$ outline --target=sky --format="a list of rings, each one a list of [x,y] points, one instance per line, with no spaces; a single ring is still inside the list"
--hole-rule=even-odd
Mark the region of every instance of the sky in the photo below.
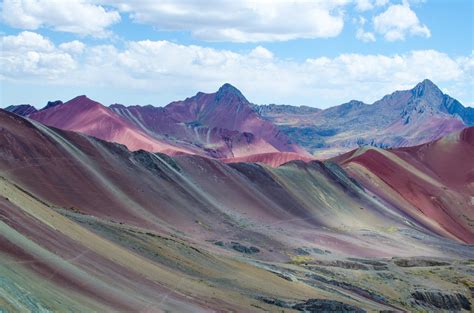
[[[249,101],[259,104],[275,103],[326,108],[355,99],[371,103],[396,90],[409,89],[425,78],[430,79],[446,93],[457,99],[466,106],[474,106],[474,1],[465,0],[195,0],[4,0],[0,2],[0,108],[25,102],[41,108],[50,100],[67,100],[83,94],[106,105],[114,103],[163,106],[170,102],[192,96],[199,91],[214,92],[224,83],[230,83],[242,91]]]

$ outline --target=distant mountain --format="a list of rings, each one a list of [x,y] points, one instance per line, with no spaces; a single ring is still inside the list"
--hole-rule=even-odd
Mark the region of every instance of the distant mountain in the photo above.
[[[37,112],[37,110],[34,106],[27,104],[22,104],[18,105],[11,105],[5,108],[5,110],[16,114],[22,116],[27,116],[33,113]]]
[[[197,154],[218,158],[244,157],[254,154],[271,153],[279,160],[289,160],[294,154],[296,158],[309,155],[304,149],[295,144],[271,122],[265,120],[254,110],[253,106],[238,89],[229,84],[224,84],[217,92],[209,94],[199,93],[182,101],[173,102],[165,107],[141,106],[125,106],[117,104],[107,107],[84,96],[80,96],[64,103],[60,101],[51,101],[39,111],[30,105],[12,106],[7,108],[8,111],[36,120],[46,125],[79,132],[109,141],[124,144],[131,150],[142,149],[155,152],[163,152],[173,155],[179,153]],[[281,152],[290,154],[278,156]]]
[[[93,136],[107,141],[120,143],[125,145],[131,150],[137,150],[142,149],[150,151],[159,151],[174,154],[182,152],[191,154],[192,150],[181,147],[162,139],[150,136],[144,133],[133,124],[123,119],[108,108],[97,102],[90,99],[83,95],[66,102],[48,106],[44,109],[27,116],[46,125],[66,130],[71,130]]]
[[[263,116],[277,124],[282,131],[299,144],[318,157],[326,157],[340,153],[362,145],[369,145],[381,147],[398,147],[414,145],[434,140],[452,132],[474,124],[474,109],[464,107],[456,100],[445,94],[430,80],[425,80],[410,90],[398,91],[386,96],[370,105],[356,100],[317,112],[269,114],[264,110],[262,112]]]
[[[148,106],[133,106],[127,107],[117,104],[110,106],[112,110],[139,127],[145,132],[152,135],[157,134],[180,140],[184,140],[200,147],[206,151],[212,156],[219,157],[238,157],[261,153],[292,152],[302,154],[307,154],[305,150],[295,144],[272,123],[263,119],[250,103],[237,88],[229,84],[224,84],[217,92],[208,94],[200,92],[194,96],[181,101],[172,102],[163,108]]]
[[[5,108],[5,110],[16,114],[22,116],[28,116],[34,113],[39,111],[48,109],[55,106],[63,104],[64,103],[60,100],[55,100],[57,101],[48,101],[47,105],[41,109],[39,110],[38,110],[33,106],[29,104],[12,105]]]
[[[321,109],[313,107],[305,106],[299,106],[280,104],[269,104],[267,105],[254,105],[253,108],[260,114],[264,116],[268,115],[279,114],[302,114],[315,113],[321,111]]]
[[[124,144],[132,150],[141,149],[172,153],[190,153],[225,159],[255,155],[275,155],[279,153],[290,153],[278,157],[279,161],[298,153],[305,158],[311,155],[323,159],[366,145],[386,148],[411,146],[434,140],[452,132],[474,124],[474,109],[465,107],[456,100],[445,94],[430,80],[424,80],[410,90],[396,91],[371,104],[355,100],[325,110],[304,106],[276,105],[257,105],[250,103],[238,89],[229,84],[223,84],[216,93],[200,93],[181,101],[176,101],[162,107],[113,104],[108,108],[85,97],[78,97],[68,102],[52,101],[39,111],[30,105],[10,106],[6,110],[25,116],[55,127],[82,132],[99,138]]]

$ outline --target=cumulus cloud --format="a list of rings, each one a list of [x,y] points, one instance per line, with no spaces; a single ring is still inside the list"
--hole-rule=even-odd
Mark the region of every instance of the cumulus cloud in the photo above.
[[[25,31],[16,36],[5,36],[0,38],[2,49],[2,54],[0,54],[0,62],[1,74],[3,78],[20,79],[27,78],[39,82],[45,79],[53,81],[59,79],[62,75],[70,72],[76,69],[76,62],[71,55],[56,48],[50,40],[36,33]]]
[[[376,40],[375,35],[371,32],[367,32],[365,31],[361,28],[359,28],[356,33],[356,38],[364,42],[375,42]]]
[[[37,51],[39,52],[50,51],[54,49],[53,43],[48,39],[39,34],[34,32],[24,31],[15,36],[6,36],[2,37],[2,47],[3,51],[16,51],[20,53],[27,51]]]
[[[364,12],[387,6],[388,0],[260,0],[243,0],[239,1],[223,0],[126,0],[4,0],[1,6],[1,18],[4,23],[12,27],[27,30],[36,30],[44,28],[86,36],[105,37],[112,35],[111,26],[121,20],[121,15],[126,15],[134,22],[149,25],[160,30],[189,32],[195,38],[207,41],[240,42],[240,43],[285,41],[297,39],[329,38],[336,37],[342,32],[346,18],[350,9],[360,12]],[[402,4],[389,6],[387,10],[374,18],[375,31],[391,41],[404,39],[407,34],[429,37],[430,32],[427,26],[420,23],[415,13],[410,8],[407,0]],[[363,41],[374,41],[375,37],[372,31],[368,32],[363,30],[357,30],[356,37]]]
[[[118,11],[108,10],[101,6],[81,0],[3,0],[1,16],[3,22],[12,27],[30,30],[36,30],[43,27],[50,28],[56,31],[68,32],[83,35],[89,35],[97,37],[102,37],[108,34],[107,28],[121,19]]]
[[[249,55],[257,58],[272,59],[273,57],[273,53],[267,49],[261,46],[258,46],[252,50]]]
[[[69,52],[73,54],[80,54],[84,51],[85,47],[85,44],[80,41],[76,40],[73,41],[67,42],[66,42],[59,45],[59,48],[64,51]]]
[[[300,0],[261,0],[257,1],[251,0],[232,1],[212,0],[207,1],[193,0],[164,0],[160,1],[144,0],[129,1],[117,0],[103,0],[102,2],[130,15],[131,19],[137,22],[151,25],[162,30],[178,30],[189,31],[197,38],[210,41],[252,42],[273,41],[283,41],[300,38],[325,38],[338,36],[343,29],[344,21],[342,9],[350,0],[334,0],[330,1],[316,0],[312,1]]]
[[[409,6],[408,2],[404,2],[403,4],[392,5],[388,7],[386,11],[377,16],[373,20],[374,26],[376,31],[384,36],[385,39],[389,41],[404,40],[408,34],[415,36],[422,36],[428,38],[432,35],[428,27],[420,22],[416,14]]]
[[[317,57],[299,61],[278,58],[262,45],[245,52],[237,52],[194,45],[182,45],[167,41],[130,41],[120,48],[110,45],[85,46],[80,56],[64,49],[64,45],[56,46],[43,36],[29,32],[23,32],[18,35],[0,37],[4,50],[0,58],[0,75],[6,80],[55,85],[59,84],[74,87],[81,93],[81,88],[89,86],[120,89],[124,92],[137,91],[148,94],[169,94],[173,97],[154,104],[165,104],[169,101],[188,96],[199,90],[207,92],[215,91],[222,83],[229,82],[240,88],[249,99],[257,103],[277,103],[304,104],[322,107],[339,104],[354,98],[371,102],[396,89],[410,88],[422,79],[429,78],[444,87],[457,92],[472,90],[472,74],[474,54],[455,58],[435,50],[423,50],[391,55],[367,54],[344,54],[334,57]],[[110,99],[111,103],[120,99]]]

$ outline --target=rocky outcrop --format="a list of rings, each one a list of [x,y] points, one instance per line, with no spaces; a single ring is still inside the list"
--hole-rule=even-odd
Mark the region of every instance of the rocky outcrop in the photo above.
[[[366,311],[357,307],[337,301],[332,300],[320,299],[310,299],[305,302],[294,305],[292,308],[304,312],[319,312],[317,313],[326,312],[341,312],[362,313]]]
[[[253,254],[258,253],[261,251],[257,247],[251,246],[248,247],[241,244],[237,242],[232,242],[231,245],[232,249],[233,249],[236,251],[247,254]]]
[[[238,252],[246,254],[252,254],[259,253],[260,249],[254,246],[246,246],[238,242],[233,241],[229,243],[225,243],[222,241],[217,241],[213,243],[217,246],[225,248],[225,247],[230,248]]]
[[[465,310],[471,310],[471,304],[469,300],[463,295],[458,293],[450,294],[442,293],[441,291],[421,290],[417,290],[412,292],[412,296],[417,304],[425,306],[433,307],[452,311],[464,309]]]
[[[355,306],[344,303],[339,301],[324,299],[309,299],[303,302],[295,303],[295,301],[290,301],[279,299],[262,297],[258,299],[268,304],[274,305],[283,308],[290,308],[298,311],[312,313],[332,313],[336,312],[357,313],[362,313],[367,311],[362,309]]]
[[[311,274],[306,277],[310,279],[307,282],[311,285],[322,283],[327,284],[341,288],[354,293],[367,299],[383,304],[389,304],[385,298],[385,297],[370,290],[364,289],[344,281],[340,281],[332,279],[329,279],[323,276],[315,274]]]
[[[404,258],[399,258],[401,259],[395,259],[394,262],[397,266],[402,267],[426,267],[441,266],[445,266],[450,265],[450,263],[442,261],[440,261],[432,259],[428,259],[412,258],[408,259]]]

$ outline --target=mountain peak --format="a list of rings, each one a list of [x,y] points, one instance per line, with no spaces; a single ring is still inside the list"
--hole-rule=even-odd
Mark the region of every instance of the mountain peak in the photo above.
[[[70,100],[92,100],[89,98],[85,95],[80,95]]]
[[[219,88],[216,94],[218,100],[226,96],[235,96],[240,99],[246,101],[246,99],[243,95],[237,88],[232,85],[228,83],[225,83]]]
[[[74,103],[78,103],[83,104],[83,105],[92,103],[97,104],[101,104],[94,100],[93,100],[85,95],[80,95],[66,102],[67,104]]]
[[[64,103],[60,100],[55,100],[57,101],[48,101],[45,107],[42,109],[40,110],[44,110],[60,105],[61,105]]]
[[[85,95],[80,95],[64,103],[65,104],[58,107],[64,107],[65,109],[73,107],[80,108],[84,110],[95,108],[99,108],[104,107],[102,104],[96,101],[91,99]]]
[[[431,95],[435,95],[442,96],[443,94],[439,87],[434,84],[431,80],[427,79],[426,79],[416,85],[412,90],[413,94],[419,97],[421,96],[430,94]]]

